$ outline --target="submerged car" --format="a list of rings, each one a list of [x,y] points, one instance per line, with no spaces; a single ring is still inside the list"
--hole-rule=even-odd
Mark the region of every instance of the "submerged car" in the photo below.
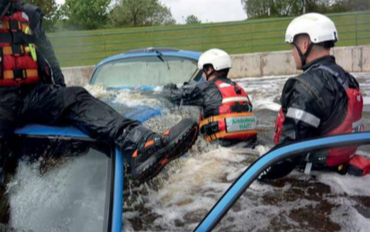
[[[197,63],[201,53],[193,51],[180,50],[169,48],[153,48],[146,48],[135,50],[122,54],[110,57],[100,62],[94,69],[89,82],[90,85],[103,85],[111,89],[139,88],[144,90],[149,89],[153,89],[158,86],[162,86],[171,83],[184,83],[192,80],[197,81],[202,81],[202,71],[197,68]]]

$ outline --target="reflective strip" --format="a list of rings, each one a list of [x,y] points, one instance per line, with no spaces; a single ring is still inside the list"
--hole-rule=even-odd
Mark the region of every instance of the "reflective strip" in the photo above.
[[[23,70],[23,76],[24,78],[31,77],[38,77],[38,70],[36,69],[26,69],[28,70]],[[14,75],[13,70],[8,70],[4,71],[4,79],[14,79]]]
[[[22,18],[27,19],[25,20],[29,21],[29,18],[27,14],[23,12],[22,13]]]
[[[249,102],[249,99],[246,97],[233,97],[231,98],[227,98],[222,100],[222,104],[228,103],[231,102],[237,102],[244,101]]]
[[[316,128],[318,127],[320,123],[320,119],[313,115],[309,113],[302,110],[293,108],[289,108],[286,116],[290,118],[296,119],[304,122]]]
[[[352,128],[355,128],[353,129],[357,128],[363,124],[361,122],[363,121],[361,119],[357,121],[352,123]]]
[[[223,83],[218,86],[221,88],[228,87],[232,86],[231,85],[227,83]]]

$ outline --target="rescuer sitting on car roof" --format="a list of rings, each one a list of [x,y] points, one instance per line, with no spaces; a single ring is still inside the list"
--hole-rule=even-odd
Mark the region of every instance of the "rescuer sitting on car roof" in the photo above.
[[[158,174],[166,164],[185,153],[195,142],[198,132],[198,125],[193,119],[184,119],[172,128],[161,135],[157,134],[145,127],[139,122],[122,116],[109,106],[91,95],[83,87],[65,87],[64,79],[50,43],[46,36],[42,26],[43,13],[39,8],[19,0],[0,0],[0,113],[0,138],[5,138],[12,134],[17,127],[30,123],[36,123],[52,125],[70,124],[78,128],[83,132],[93,138],[106,141],[119,147],[125,159],[131,166],[133,177],[142,181],[149,180]],[[0,183],[1,185],[2,168],[7,158],[3,152],[0,156]]]
[[[320,136],[340,134],[363,131],[361,121],[363,106],[363,100],[357,80],[336,63],[334,57],[330,55],[330,50],[338,40],[338,35],[334,22],[325,16],[317,13],[309,13],[296,18],[289,25],[286,32],[285,42],[289,43],[292,48],[292,53],[296,64],[296,68],[304,71],[301,75],[289,79],[284,86],[281,98],[281,109],[276,120],[274,142],[277,146],[296,141]],[[289,174],[297,165],[301,165],[307,174],[311,169],[320,170],[327,170],[358,175],[364,175],[370,173],[370,160],[355,154],[357,147],[353,146],[318,152],[300,156],[294,159],[288,159],[274,165],[264,172],[260,179],[275,179]]]
[[[218,49],[210,49],[201,55],[198,62],[198,68],[203,71],[203,78],[207,81],[201,82],[186,83],[179,89],[175,84],[171,84],[164,86],[163,95],[171,101],[179,105],[189,105],[200,106],[202,111],[200,118],[200,132],[208,142],[218,140],[222,146],[229,146],[241,141],[250,140],[256,140],[257,133],[256,128],[256,117],[254,116],[252,104],[246,92],[238,84],[227,78],[229,71],[232,66],[232,62],[230,57],[225,51]]]

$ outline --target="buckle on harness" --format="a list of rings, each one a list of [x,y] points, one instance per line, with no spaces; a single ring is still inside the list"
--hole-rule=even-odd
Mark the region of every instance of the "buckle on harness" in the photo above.
[[[12,38],[12,44],[26,44],[23,36],[23,32],[18,31],[16,32],[11,32]]]
[[[16,80],[25,80],[27,77],[27,71],[24,69],[17,69],[13,70],[13,77],[14,75],[13,79]]]
[[[19,31],[21,30],[21,26],[19,21],[14,20],[10,20],[9,23],[9,28],[12,32],[14,30]]]
[[[20,45],[13,45],[11,46],[13,55],[23,55],[25,54],[24,51],[23,47]]]

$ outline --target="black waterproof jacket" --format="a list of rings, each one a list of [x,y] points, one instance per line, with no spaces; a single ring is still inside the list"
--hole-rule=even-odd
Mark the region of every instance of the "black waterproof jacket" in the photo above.
[[[359,85],[355,78],[343,70],[343,68],[337,65],[333,56],[326,56],[311,62],[303,67],[304,73],[287,81],[283,89],[282,95],[280,99],[285,120],[283,126],[283,131],[278,145],[281,145],[296,141],[324,135],[335,128],[342,123],[345,118],[347,111],[347,104],[348,100],[345,90],[337,78],[327,71],[317,68],[321,65],[329,68],[340,75],[341,79],[351,88],[358,88]],[[303,162],[305,157],[303,156],[293,160],[289,159],[272,167],[260,177],[264,179],[275,179],[289,174],[295,167]],[[300,112],[300,119],[287,115],[288,111],[293,112]],[[325,164],[325,159],[321,161]]]
[[[282,136],[280,140],[280,144],[284,144],[293,141],[300,140],[323,135],[334,129],[343,121],[346,115],[348,99],[345,90],[335,76],[325,70],[316,68],[320,65],[328,67],[339,74],[342,79],[347,83],[350,88],[358,88],[359,85],[355,78],[345,72],[341,66],[337,65],[333,56],[327,56],[316,60],[303,67],[304,73],[294,78],[289,79],[286,83],[283,90],[281,98],[281,103],[284,115],[286,116],[289,109],[297,109],[315,118],[318,123],[313,123],[310,119],[300,120],[290,117],[285,117]]]

